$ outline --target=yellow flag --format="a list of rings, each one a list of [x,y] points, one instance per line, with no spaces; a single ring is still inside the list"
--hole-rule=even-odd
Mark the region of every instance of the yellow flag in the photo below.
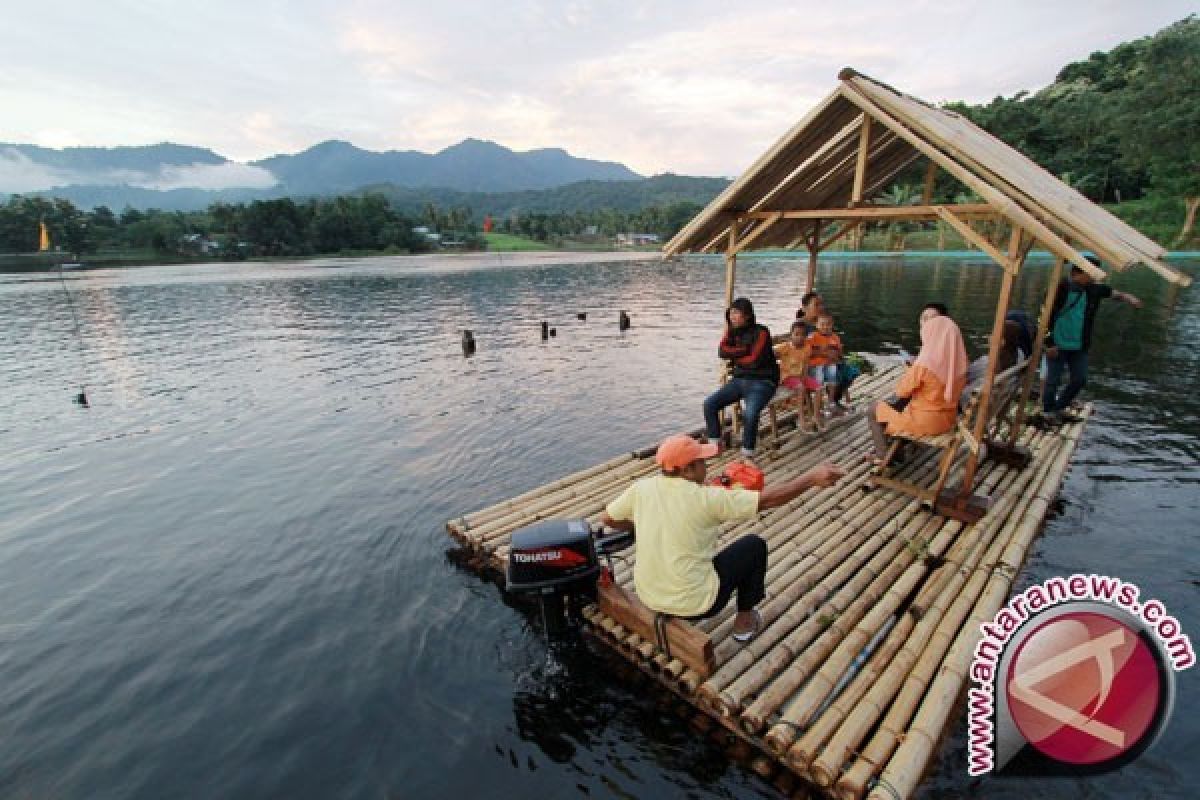
[[[39,222],[40,227],[39,252],[50,250],[50,240],[48,230],[44,222]]]

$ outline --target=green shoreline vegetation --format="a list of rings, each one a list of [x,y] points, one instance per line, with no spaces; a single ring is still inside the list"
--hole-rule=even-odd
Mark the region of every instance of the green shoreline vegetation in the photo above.
[[[215,203],[203,212],[173,212],[127,208],[117,213],[103,206],[83,211],[64,199],[14,195],[0,209],[0,269],[45,269],[64,261],[85,261],[89,266],[322,256],[368,256],[449,251],[616,250],[618,233],[652,234],[665,243],[728,184],[724,181],[661,176],[638,182],[588,182],[510,196],[462,193],[451,207],[418,201],[423,190],[381,186],[343,197],[257,200],[244,204]],[[1195,221],[1200,205],[1200,65],[1200,18],[1193,14],[1154,35],[1126,43],[1064,67],[1051,85],[1033,94],[1022,92],[981,105],[946,105],[1014,147],[1088,197],[1169,249],[1198,249]],[[960,236],[938,223],[881,223],[868,227],[859,242],[840,241],[835,250],[853,246],[865,252],[968,250]],[[879,204],[906,205],[920,203],[924,166],[915,163],[874,201]],[[934,203],[971,202],[974,198],[941,172],[932,191]],[[58,252],[36,254],[40,221],[45,223]],[[691,193],[648,194],[643,184],[673,182]]]

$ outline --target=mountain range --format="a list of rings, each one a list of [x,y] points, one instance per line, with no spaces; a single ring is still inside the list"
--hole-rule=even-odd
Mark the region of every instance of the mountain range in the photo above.
[[[431,190],[453,193],[506,193],[549,189],[579,182],[639,181],[642,177],[622,164],[576,157],[557,147],[518,152],[493,142],[469,138],[432,155],[416,151],[368,151],[343,141],[326,141],[295,154],[283,154],[247,163],[234,162],[208,149],[168,143],[147,146],[47,148],[32,145],[0,143],[0,195],[22,193],[65,198],[83,209],[97,206],[197,210],[218,201],[239,202],[285,196],[312,196],[351,193],[368,186],[424,192]]]

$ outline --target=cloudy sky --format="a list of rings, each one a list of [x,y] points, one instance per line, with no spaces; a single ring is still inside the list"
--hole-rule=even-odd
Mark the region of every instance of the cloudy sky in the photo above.
[[[926,100],[982,100],[1048,84],[1062,65],[1131,38],[1147,35],[1197,10],[1197,3],[1172,0],[1009,0],[1005,3],[893,1],[761,3],[691,2],[484,2],[380,0],[205,0],[201,2],[0,0],[0,141],[50,146],[141,144],[169,141],[207,147],[238,162],[301,149],[333,137],[373,150],[403,149],[434,152],[470,136],[493,140],[517,150],[562,146],[575,155],[622,162],[642,173],[735,175],[835,85],[838,69],[848,65]]]

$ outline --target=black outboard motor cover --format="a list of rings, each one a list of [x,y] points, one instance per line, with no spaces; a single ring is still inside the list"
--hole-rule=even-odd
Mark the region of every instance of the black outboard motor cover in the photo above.
[[[508,591],[528,591],[563,586],[578,580],[590,578],[598,575],[600,568],[587,519],[570,520],[545,520],[512,533],[507,566],[506,587]]]

